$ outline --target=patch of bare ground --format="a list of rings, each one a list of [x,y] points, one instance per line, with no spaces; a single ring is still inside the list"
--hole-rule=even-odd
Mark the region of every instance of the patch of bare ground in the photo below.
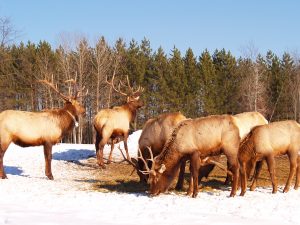
[[[106,164],[106,169],[100,169],[96,163],[96,158],[90,158],[82,163],[81,164],[82,166],[90,168],[90,172],[91,176],[80,181],[83,182],[89,182],[92,190],[102,192],[138,193],[145,193],[148,189],[148,184],[141,184],[137,175],[132,166],[124,162],[122,163],[116,163]],[[216,166],[207,178],[203,178],[200,185],[201,192],[216,192],[230,189],[230,185],[224,185],[226,174],[224,171],[217,167]],[[276,157],[276,174],[279,185],[284,185],[287,179],[289,172],[289,162],[287,156]],[[257,187],[271,187],[271,182],[266,163],[264,162],[261,174],[258,180]],[[184,194],[188,187],[189,177],[189,169],[187,164],[186,169],[184,187],[182,191],[175,191],[179,194]],[[226,166],[226,158],[222,156],[221,163]],[[175,185],[177,178],[170,189],[170,191],[174,191]]]

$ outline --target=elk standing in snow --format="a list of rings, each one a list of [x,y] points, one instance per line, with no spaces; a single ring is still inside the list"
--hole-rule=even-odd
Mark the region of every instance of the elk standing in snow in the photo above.
[[[285,121],[275,122],[254,128],[247,136],[241,144],[238,154],[238,159],[240,164],[241,182],[241,186],[242,186],[240,195],[242,196],[245,194],[247,185],[247,177],[249,177],[250,173],[256,163],[256,165],[253,182],[251,186],[250,190],[254,190],[256,186],[256,183],[262,167],[263,160],[266,160],[272,183],[273,189],[272,193],[277,193],[277,180],[275,174],[275,161],[274,157],[280,155],[287,154],[290,162],[290,172],[283,192],[288,192],[292,179],[296,171],[296,180],[294,188],[296,189],[299,187],[300,177],[300,125],[295,121],[289,120]]]
[[[246,136],[252,129],[253,128],[257,126],[262,125],[268,124],[268,122],[262,114],[258,112],[243,112],[245,113],[240,113],[233,116],[235,119],[236,125],[238,126],[241,140],[241,143]],[[199,174],[199,183],[203,177],[208,177],[209,173],[214,169],[215,165],[213,162],[213,164],[207,163],[206,165],[202,166],[201,166]],[[228,173],[227,175],[225,183],[225,184],[229,184],[230,180],[231,182],[231,177]],[[219,157],[214,157],[214,160],[217,161]]]
[[[233,117],[229,115],[223,115],[219,116],[209,116],[207,117],[182,121],[173,131],[171,138],[169,138],[162,151],[158,156],[153,159],[152,168],[148,171],[149,175],[150,191],[150,195],[157,195],[166,191],[169,187],[175,175],[178,171],[182,158],[189,155],[192,156],[191,161],[193,184],[193,192],[192,196],[196,197],[198,193],[198,178],[199,168],[202,164],[199,158],[205,158],[208,156],[220,154],[222,152],[226,155],[229,165],[229,169],[233,175],[232,190],[230,196],[234,196],[236,194],[238,174],[238,165],[237,154],[240,141],[239,130]]]
[[[53,177],[51,169],[52,149],[52,146],[59,142],[63,136],[73,129],[73,127],[77,125],[78,117],[85,112],[84,107],[76,100],[79,93],[75,87],[76,92],[73,97],[66,96],[59,92],[53,84],[45,80],[41,80],[40,82],[48,86],[57,93],[58,93],[65,102],[64,108],[56,109],[39,112],[33,112],[10,110],[3,111],[0,115],[0,178],[4,179],[7,178],[3,166],[3,158],[5,153],[11,142],[23,147],[44,145],[45,169],[45,175],[52,181]],[[75,86],[77,85],[73,82]]]
[[[130,123],[135,119],[136,115],[138,109],[144,105],[140,97],[144,89],[139,86],[137,90],[134,91],[130,84],[129,80],[127,75],[127,88],[129,88],[129,93],[122,92],[120,89],[120,83],[117,89],[114,85],[114,75],[112,81],[107,83],[118,93],[122,95],[127,97],[127,103],[121,106],[115,107],[111,109],[103,109],[99,111],[95,117],[93,122],[96,133],[96,142],[95,142],[97,161],[99,166],[105,169],[103,158],[103,151],[104,147],[107,143],[110,138],[113,140],[117,137],[123,136],[124,142],[124,146],[126,151],[127,159],[130,160],[130,157],[128,151],[127,140],[129,133],[129,129]],[[108,163],[111,161],[112,153],[114,146],[114,141],[112,141],[110,154]]]

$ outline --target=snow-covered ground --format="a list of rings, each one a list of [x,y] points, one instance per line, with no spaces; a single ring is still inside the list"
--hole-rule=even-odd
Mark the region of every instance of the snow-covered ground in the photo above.
[[[229,190],[223,191],[201,192],[196,199],[171,193],[152,198],[143,193],[130,194],[106,193],[97,192],[92,190],[89,183],[82,181],[93,178],[92,168],[82,166],[75,162],[83,162],[95,154],[94,145],[57,144],[53,150],[52,170],[55,180],[51,181],[46,179],[44,173],[44,159],[42,147],[21,148],[11,144],[6,154],[4,160],[5,169],[9,179],[0,180],[0,225],[6,224],[39,225],[54,225],[58,224],[69,225],[129,224],[211,224],[276,224],[280,225],[289,224],[300,224],[300,191],[291,190],[286,194],[282,194],[282,186],[277,194],[271,194],[271,188],[259,188],[254,192],[248,191],[244,197],[229,198]],[[129,148],[131,155],[136,154],[137,142],[141,131],[131,134],[129,141]],[[115,158],[120,157],[119,150],[114,150]],[[109,152],[108,147],[105,152]]]

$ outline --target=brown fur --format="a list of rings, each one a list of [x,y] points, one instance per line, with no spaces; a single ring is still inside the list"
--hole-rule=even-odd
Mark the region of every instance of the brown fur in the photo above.
[[[98,165],[103,168],[105,168],[103,158],[103,152],[104,146],[108,143],[109,139],[114,139],[118,137],[122,136],[124,140],[124,145],[127,155],[127,159],[131,159],[130,158],[128,153],[127,140],[129,133],[129,128],[130,122],[132,122],[135,118],[137,110],[138,109],[143,106],[143,102],[139,98],[129,97],[127,103],[121,106],[110,109],[103,109],[99,111],[95,117],[93,122],[96,133],[96,140],[95,145]],[[114,140],[111,143],[111,150],[109,158],[109,161],[111,161],[112,153],[114,146]]]
[[[150,193],[153,195],[157,195],[167,190],[179,168],[181,160],[186,156],[190,155],[191,157],[192,176],[194,181],[193,197],[196,197],[198,192],[198,174],[201,163],[198,159],[208,156],[220,154],[222,152],[226,155],[230,166],[229,169],[232,172],[233,176],[232,190],[230,196],[234,196],[236,192],[237,186],[238,169],[237,154],[240,141],[239,131],[234,118],[229,115],[222,115],[220,116],[212,116],[190,120],[186,120],[180,123],[174,130],[171,137],[165,145],[163,150],[155,159],[151,169],[149,180],[150,184]]]
[[[139,148],[142,154],[142,156],[145,160],[150,159],[149,148],[150,147],[154,157],[160,154],[166,141],[167,141],[170,136],[173,129],[180,121],[187,119],[184,115],[179,112],[169,113],[162,114],[154,118],[148,120],[144,125],[143,130],[139,139]],[[137,172],[139,176],[141,181],[146,181],[148,178],[148,176],[141,173],[140,170],[145,170],[145,166],[142,160],[140,158],[137,163]],[[151,162],[148,161],[149,168],[151,168]],[[141,155],[138,153],[139,157]]]
[[[261,113],[257,112],[246,112],[234,115],[234,116],[236,123],[237,127],[238,126],[241,139],[242,141],[246,136],[251,130],[255,126],[268,124],[268,122]],[[203,177],[208,177],[212,170],[214,169],[215,165],[213,164],[208,163],[208,164],[201,166],[199,173],[199,183]],[[225,179],[225,184],[229,184],[229,183],[232,179],[230,175],[227,174],[226,181]],[[213,160],[217,161],[219,160],[218,158],[220,157],[215,156]]]
[[[296,162],[299,162],[300,140],[300,125],[295,121],[288,120],[286,121],[274,122],[266,125],[255,127],[241,144],[239,150],[238,157],[240,165],[241,182],[242,188],[241,193],[242,197],[245,194],[247,185],[247,178],[256,163],[254,179],[250,190],[255,190],[256,184],[262,165],[262,160],[266,160],[272,183],[273,189],[272,193],[277,193],[277,180],[275,174],[275,162],[274,157],[279,155],[288,154],[290,162],[290,172],[283,192],[288,192],[292,179],[297,169],[296,181],[294,189],[297,189],[299,185],[300,175],[300,165]]]
[[[11,142],[23,147],[44,145],[45,167],[45,174],[49,179],[53,179],[51,168],[52,150],[52,145],[58,143],[65,134],[72,130],[75,124],[74,118],[77,120],[78,116],[84,113],[85,109],[75,100],[71,100],[65,103],[64,109],[47,110],[42,112],[32,112],[9,110],[3,111],[0,115],[0,178],[7,178],[3,166],[3,158],[6,151]]]

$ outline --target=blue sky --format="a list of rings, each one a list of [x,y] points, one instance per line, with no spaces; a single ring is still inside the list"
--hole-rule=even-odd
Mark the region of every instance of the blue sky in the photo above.
[[[269,49],[277,54],[281,54],[285,51],[294,52],[300,50],[300,1],[294,0],[247,0],[210,0],[205,1],[199,0],[187,0],[183,1],[171,0],[108,0],[104,1],[88,0],[0,0],[0,16],[10,17],[16,29],[23,31],[19,41],[31,41],[36,43],[44,39],[56,47],[59,42],[59,33],[82,33],[92,40],[99,36],[103,35],[111,45],[121,36],[128,43],[132,38],[139,42],[145,37],[150,40],[152,49],[156,50],[161,45],[166,52],[170,52],[174,45],[183,52],[190,46],[197,56],[206,48],[212,52],[216,49],[224,48],[231,51],[235,55],[241,55],[241,49],[245,49],[251,42],[263,55]]]

